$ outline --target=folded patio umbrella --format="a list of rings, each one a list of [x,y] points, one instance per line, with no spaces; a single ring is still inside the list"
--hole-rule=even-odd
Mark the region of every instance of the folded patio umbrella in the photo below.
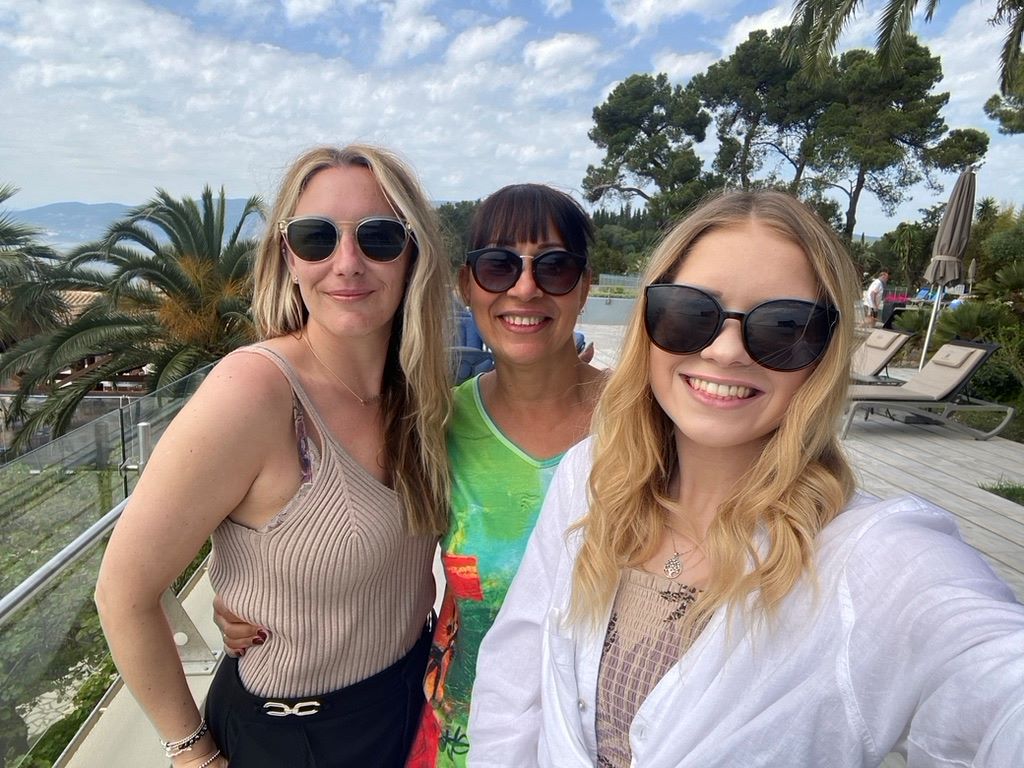
[[[919,367],[923,369],[929,343],[933,332],[945,287],[960,282],[963,274],[962,258],[968,244],[973,216],[976,183],[974,167],[963,171],[957,179],[940,223],[933,248],[933,256],[926,269],[924,277],[927,282],[937,287],[935,302],[927,329]]]

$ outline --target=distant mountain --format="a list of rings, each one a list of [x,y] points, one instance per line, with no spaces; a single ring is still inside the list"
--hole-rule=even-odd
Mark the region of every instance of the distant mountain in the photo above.
[[[116,203],[88,204],[73,202],[62,202],[10,213],[13,219],[41,230],[39,240],[59,251],[65,251],[87,242],[100,238],[112,223],[126,214],[130,206]]]
[[[116,203],[88,204],[76,202],[62,202],[24,210],[9,212],[13,219],[41,230],[40,241],[52,247],[59,252],[66,252],[82,244],[100,239],[114,222],[124,217],[133,206]],[[246,202],[246,199],[228,199],[227,208],[229,233],[239,218]],[[263,226],[260,221],[250,219],[243,236],[259,236]]]

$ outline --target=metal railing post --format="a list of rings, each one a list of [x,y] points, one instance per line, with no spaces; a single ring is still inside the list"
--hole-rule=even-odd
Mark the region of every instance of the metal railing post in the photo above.
[[[138,451],[138,470],[141,472],[145,466],[152,451],[152,431],[150,422],[138,422],[137,427]]]
[[[129,484],[127,475],[128,463],[127,442],[125,416],[125,410],[122,396],[122,404],[118,409],[118,415],[120,439],[121,457],[119,468],[122,480],[123,497],[127,499],[129,495]]]

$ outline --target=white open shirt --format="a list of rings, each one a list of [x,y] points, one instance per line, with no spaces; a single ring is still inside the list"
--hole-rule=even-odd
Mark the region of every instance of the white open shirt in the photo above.
[[[913,496],[883,501],[860,494],[819,536],[816,560],[817,594],[806,580],[783,601],[774,631],[737,616],[729,628],[723,611],[717,612],[689,651],[665,675],[640,708],[629,732],[634,765],[642,768],[877,767],[891,750],[905,753],[909,768],[928,766],[1024,767],[1024,608],[975,551],[960,540],[953,518],[941,509]],[[566,538],[564,530],[585,513],[591,446],[589,439],[567,453],[556,473],[521,566],[494,625],[480,648],[469,729],[470,766],[593,766],[596,758],[595,711],[598,670],[604,633],[564,626],[578,537]]]

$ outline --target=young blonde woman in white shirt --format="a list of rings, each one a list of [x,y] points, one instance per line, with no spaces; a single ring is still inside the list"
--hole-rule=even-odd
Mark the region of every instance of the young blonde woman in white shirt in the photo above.
[[[594,438],[569,451],[554,478],[530,544],[495,624],[481,646],[469,725],[471,766],[637,766],[659,768],[815,766],[875,768],[893,750],[904,753],[910,766],[1024,766],[1024,609],[974,550],[962,542],[948,513],[912,496],[882,501],[859,492],[833,427],[843,408],[852,343],[857,280],[848,256],[829,228],[797,200],[779,192],[730,192],[703,205],[673,229],[653,254],[620,359],[598,406]]]

